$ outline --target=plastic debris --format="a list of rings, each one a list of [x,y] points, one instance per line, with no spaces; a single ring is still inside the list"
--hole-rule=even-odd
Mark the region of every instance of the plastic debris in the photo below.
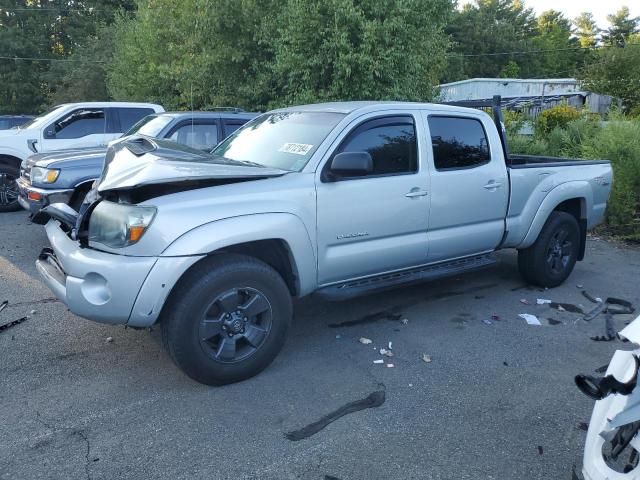
[[[426,363],[430,363],[432,362],[432,358],[431,355],[425,354],[422,355],[422,360]]]
[[[341,334],[340,336],[339,334],[334,337],[337,339],[341,339]]]
[[[405,318],[401,320],[401,322],[403,325],[407,325],[409,322],[410,321],[406,318]]]
[[[530,305],[530,302],[526,299],[520,299],[520,301],[521,303],[526,305]]]
[[[536,302],[537,304],[538,305],[551,304],[551,300],[546,299],[542,299],[538,298]]]
[[[34,315],[38,312],[35,310],[31,310],[30,313],[30,315]]]
[[[540,326],[541,324],[537,317],[535,315],[527,314],[519,314],[518,316],[526,320],[527,324],[532,325],[536,325]]]
[[[482,322],[486,325],[492,325],[493,323],[492,321],[487,319],[483,319]]]
[[[359,340],[360,343],[366,345],[371,344],[372,342],[372,340],[364,337],[361,337]]]
[[[114,339],[112,338],[114,337],[107,337],[105,341],[105,343],[112,343]]]
[[[413,384],[409,383],[411,384],[408,384],[409,387],[413,387]]]
[[[583,285],[581,284],[577,284],[576,287],[580,289],[584,288],[583,287]]]
[[[380,355],[387,356],[387,357],[391,357],[393,356],[393,352],[389,350],[382,348],[379,351]]]
[[[374,360],[373,363],[376,364],[383,364],[384,362],[384,360],[380,359],[376,360]]]
[[[385,365],[387,366],[385,367],[390,368],[394,368],[394,364],[390,363],[389,363]]]
[[[7,300],[3,301],[0,305],[0,312],[6,308],[9,302],[7,301],[9,300]]]
[[[392,350],[392,343],[390,340],[388,343],[388,349],[391,350]]]

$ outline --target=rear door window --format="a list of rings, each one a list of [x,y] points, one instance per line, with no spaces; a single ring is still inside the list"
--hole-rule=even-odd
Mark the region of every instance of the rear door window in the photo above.
[[[135,124],[140,120],[148,115],[155,113],[153,109],[149,108],[133,108],[119,107],[115,109],[118,112],[120,124],[120,132],[126,132]]]
[[[171,134],[168,138],[169,139],[196,149],[210,151],[218,144],[218,128],[217,123],[188,123],[178,126]]]
[[[488,163],[490,159],[490,153],[487,135],[482,124],[479,120],[471,118],[448,116],[429,116],[428,121],[436,170],[449,170],[473,168]]]
[[[225,121],[224,124],[224,136],[226,137],[230,135],[246,123],[245,121],[239,122],[241,121]]]

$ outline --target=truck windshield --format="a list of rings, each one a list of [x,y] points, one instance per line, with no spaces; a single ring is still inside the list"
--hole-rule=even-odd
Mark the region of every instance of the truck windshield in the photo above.
[[[172,121],[172,117],[159,115],[148,115],[133,125],[123,136],[124,137],[135,134],[140,134],[152,137],[157,137],[166,125],[167,125]]]
[[[67,106],[63,105],[58,106],[54,107],[46,112],[19,126],[18,129],[25,129],[33,127],[38,127],[49,122],[57,117],[59,111],[61,111]]]
[[[307,163],[320,144],[337,124],[346,116],[340,113],[318,112],[304,112],[288,111],[276,113],[267,113],[253,120],[235,132],[214,149],[211,153],[228,159],[291,171],[300,171]]]

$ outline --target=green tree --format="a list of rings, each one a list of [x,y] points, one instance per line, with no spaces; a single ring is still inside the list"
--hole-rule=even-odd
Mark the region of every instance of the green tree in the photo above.
[[[427,3],[420,0],[285,0],[185,0],[178,4],[172,0],[139,0],[137,15],[133,18],[119,17],[115,30],[115,52],[108,76],[109,92],[117,99],[153,100],[170,108],[209,108],[214,106],[229,105],[255,109],[310,101],[355,99],[429,99],[444,65],[448,43],[442,29],[453,8],[451,0],[434,0]]]
[[[54,34],[55,15],[51,12],[39,9],[40,3],[23,0],[0,0],[0,57],[0,92],[0,113],[34,113],[46,105],[46,93],[42,88],[43,77],[49,66],[49,62],[41,60],[26,60],[26,58],[47,59],[54,57],[51,51],[51,39]]]
[[[550,10],[541,13],[537,20],[538,26],[538,33],[535,39],[534,44],[541,53],[531,56],[530,64],[535,70],[535,77],[567,77],[575,74],[580,55],[578,39],[573,36],[571,22],[561,12]]]
[[[628,6],[623,6],[615,13],[607,16],[610,26],[602,36],[604,43],[609,45],[622,46],[627,42],[630,36],[638,33],[639,17],[630,17],[630,12]]]
[[[622,100],[624,108],[629,110],[640,106],[640,47],[634,44],[640,44],[640,35],[629,35],[627,46],[623,48],[606,48],[600,50],[592,63],[586,67],[581,76],[587,90],[616,97]]]
[[[532,73],[531,56],[520,53],[514,53],[510,55],[503,55],[504,52],[522,52],[534,49],[534,38],[537,33],[537,23],[532,9],[525,8],[524,3],[518,0],[476,0],[475,4],[466,4],[461,11],[457,12],[446,30],[453,42],[453,51],[450,56],[450,65],[445,78],[448,81],[474,77],[497,77],[509,63],[517,63],[521,75],[528,75]]]
[[[42,110],[54,100],[64,78],[74,74],[79,79],[95,78],[89,63],[80,64],[72,58],[76,51],[83,51],[82,55],[87,61],[93,58],[93,51],[86,49],[90,42],[95,40],[99,26],[109,23],[118,9],[133,7],[132,0],[67,0],[63,2],[56,0],[0,0],[0,56],[10,58],[0,58],[0,98],[4,99],[0,107],[0,113],[30,113]],[[105,89],[99,83],[78,92]],[[71,87],[68,92],[76,91]]]
[[[442,31],[454,7],[450,0],[434,0],[427,2],[416,0],[290,0],[284,10],[277,29],[277,38],[274,44],[274,62],[271,68],[276,89],[273,105],[282,101],[286,104],[322,100],[380,99],[425,100],[432,98],[433,89],[446,65],[445,53],[449,42]]]
[[[575,33],[578,39],[579,45],[584,48],[588,48],[595,47],[597,44],[600,31],[592,14],[588,12],[584,12],[574,19],[574,22],[576,29]]]

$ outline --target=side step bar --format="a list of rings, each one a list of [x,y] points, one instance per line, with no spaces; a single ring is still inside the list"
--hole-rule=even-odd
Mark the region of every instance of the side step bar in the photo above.
[[[422,282],[447,277],[493,265],[496,261],[492,253],[480,255],[404,270],[333,285],[322,288],[317,291],[316,295],[326,300],[337,301],[393,288],[398,286]]]

